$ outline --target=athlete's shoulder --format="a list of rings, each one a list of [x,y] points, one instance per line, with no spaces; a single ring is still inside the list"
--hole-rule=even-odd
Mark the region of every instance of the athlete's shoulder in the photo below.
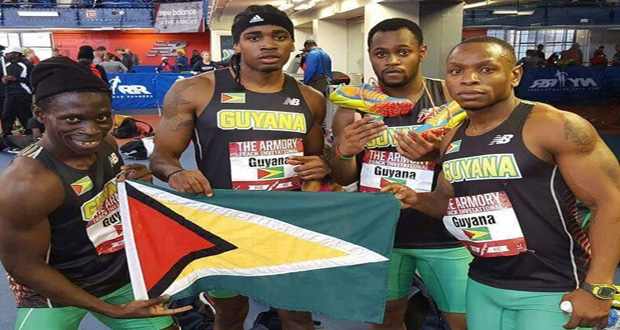
[[[215,76],[214,72],[206,72],[192,77],[178,80],[174,84],[176,88],[182,89],[189,92],[196,90],[203,90],[203,92],[205,88],[212,88],[215,84]]]

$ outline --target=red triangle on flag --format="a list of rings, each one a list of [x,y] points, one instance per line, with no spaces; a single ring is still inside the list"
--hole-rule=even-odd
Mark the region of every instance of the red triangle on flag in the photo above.
[[[221,95],[221,101],[222,103],[227,101],[233,99],[233,97],[227,94],[223,93]]]
[[[83,189],[84,188],[80,185],[74,185],[72,184],[71,186],[74,191],[77,195],[80,195]]]
[[[264,169],[257,169],[258,173],[258,179],[261,179],[272,174],[271,172],[263,170]]]
[[[380,181],[380,186],[383,187],[390,184],[391,183],[383,178],[381,178]]]
[[[212,248],[215,244],[172,219],[165,216],[159,211],[130,196],[128,200],[131,211],[131,219],[136,247],[139,252],[138,256],[142,269],[147,290],[151,290],[157,283],[161,281],[176,264],[191,253]],[[174,245],[166,244],[160,242],[171,236],[175,236]],[[154,245],[152,241],[160,241]]]

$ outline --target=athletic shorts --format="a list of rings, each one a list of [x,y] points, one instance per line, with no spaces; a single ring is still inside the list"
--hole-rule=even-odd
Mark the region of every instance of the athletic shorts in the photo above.
[[[570,315],[562,313],[559,306],[562,298],[567,292],[531,292],[501,289],[488,286],[469,279],[467,290],[467,330],[565,330],[562,326],[569,321]]]
[[[60,308],[18,308],[17,319],[14,330],[77,330],[81,321],[89,311],[75,307],[64,307]],[[95,313],[89,312],[96,318],[112,330],[158,330],[167,328],[173,324],[173,319],[170,317],[161,317],[145,319],[114,319]],[[133,294],[131,285],[127,285],[99,299],[113,305],[118,305],[128,303],[135,300]]]
[[[394,249],[392,254],[387,296],[387,300],[395,300],[407,297],[410,293],[414,274],[417,271],[441,311],[453,313],[466,313],[466,302],[467,274],[472,257],[469,251],[464,247],[437,249]]]

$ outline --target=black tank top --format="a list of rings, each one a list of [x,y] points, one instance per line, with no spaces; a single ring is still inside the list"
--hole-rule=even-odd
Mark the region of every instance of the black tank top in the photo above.
[[[215,189],[272,190],[293,190],[301,188],[301,179],[294,174],[293,166],[285,163],[290,155],[303,155],[303,139],[312,127],[313,121],[312,113],[305,101],[294,78],[286,75],[282,90],[275,93],[258,93],[239,88],[228,68],[215,71],[215,90],[211,101],[197,119],[193,137],[197,166]]]
[[[455,134],[444,155],[442,165],[446,179],[453,184],[456,198],[451,199],[444,222],[466,245],[474,255],[469,274],[472,279],[487,285],[505,289],[542,292],[562,292],[574,290],[584,278],[590,255],[590,248],[588,240],[577,221],[575,197],[566,184],[556,165],[547,163],[538,158],[527,149],[522,138],[523,126],[533,108],[533,103],[522,101],[499,127],[479,136],[466,136],[465,131],[470,123],[467,119]]]
[[[429,192],[434,190],[441,167],[431,162],[412,162],[400,156],[395,147],[395,141],[394,134],[396,130],[410,130],[420,125],[417,120],[434,107],[441,105],[447,102],[444,94],[441,80],[425,78],[426,88],[412,111],[405,115],[394,117],[386,117],[382,119],[388,127],[383,136],[369,142],[366,147],[360,180],[360,190],[369,192],[376,191],[387,181],[405,184],[419,192]],[[453,237],[437,219],[432,218],[416,210],[407,209],[401,211],[395,237],[395,248],[448,248],[461,246],[460,242]]]
[[[129,278],[125,255],[115,178],[123,164],[122,158],[109,143],[104,142],[97,154],[97,158],[89,170],[79,170],[71,167],[56,158],[39,145],[34,144],[24,149],[17,157],[27,157],[35,159],[57,174],[63,184],[65,192],[65,200],[61,206],[48,215],[51,234],[51,242],[47,258],[48,264],[60,272],[73,283],[90,294],[100,297],[110,293],[129,283]],[[19,307],[60,307],[61,305],[18,285],[14,285],[15,297]]]

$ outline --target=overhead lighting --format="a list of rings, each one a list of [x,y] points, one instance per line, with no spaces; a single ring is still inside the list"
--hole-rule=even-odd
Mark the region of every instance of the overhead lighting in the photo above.
[[[292,0],[293,3],[299,3],[305,0]]]
[[[280,10],[284,11],[288,10],[293,7],[294,7],[294,4],[290,3],[286,3],[281,5],[277,8]]]
[[[305,3],[300,5],[299,5],[293,8],[293,9],[297,11],[306,10],[312,8],[314,5],[314,3]]]
[[[529,10],[531,11],[520,11],[516,14],[519,16],[529,16],[534,14],[536,12],[533,10]]]
[[[25,17],[58,17],[59,13],[56,11],[17,11],[18,16]]]
[[[535,11],[533,10],[526,11],[510,10],[493,10],[493,14],[496,15],[511,15],[526,16],[533,15]]]

